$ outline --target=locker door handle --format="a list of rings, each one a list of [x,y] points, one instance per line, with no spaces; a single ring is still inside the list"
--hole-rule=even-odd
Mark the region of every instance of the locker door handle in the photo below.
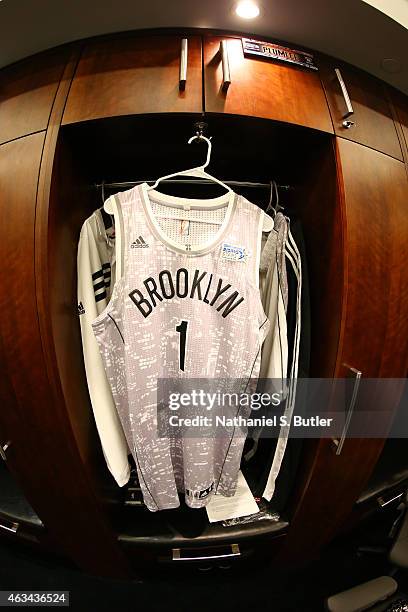
[[[6,453],[7,449],[11,446],[11,441],[9,441],[5,444],[4,445],[0,445],[0,456],[6,463],[7,459]]]
[[[378,498],[377,499],[378,504],[382,509],[390,504],[399,500],[403,497],[404,493],[401,493],[389,499],[385,499],[382,496]]]
[[[231,552],[227,552],[220,554],[210,555],[212,554],[199,554],[201,553],[193,554],[189,553],[189,556],[184,556],[185,554],[183,550],[178,548],[172,549],[172,561],[212,561],[222,559],[237,557],[241,557],[241,552],[238,544],[233,544],[229,546]]]
[[[222,40],[220,44],[220,49],[222,64],[223,78],[222,89],[225,93],[227,91],[231,83],[231,76],[229,62],[228,48],[228,44],[226,40]]]
[[[341,73],[340,69],[335,68],[335,73],[337,77],[341,90],[346,107],[346,112],[343,116],[343,119],[346,119],[353,114],[354,114],[354,110],[351,101],[347,88]],[[345,125],[347,122],[343,122],[344,127],[351,127],[351,125]]]
[[[188,54],[188,39],[184,37],[181,41],[180,65],[179,74],[179,90],[184,91],[186,86],[187,78]]]
[[[354,377],[354,382],[352,394],[347,412],[345,421],[343,429],[341,435],[340,439],[334,439],[333,442],[336,447],[336,455],[340,455],[346,439],[351,420],[357,400],[358,392],[361,379],[362,375],[362,372],[346,364],[342,364],[347,368],[353,373]]]
[[[1,523],[0,524],[0,529],[4,530],[8,532],[16,533],[20,525],[16,522],[11,522],[11,520],[9,525],[8,525]]]

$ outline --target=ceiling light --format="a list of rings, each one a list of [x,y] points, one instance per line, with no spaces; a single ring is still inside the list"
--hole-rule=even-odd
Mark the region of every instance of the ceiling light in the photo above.
[[[244,19],[251,19],[255,18],[260,15],[260,10],[257,4],[250,0],[241,0],[236,6],[235,11],[238,16]]]
[[[384,58],[381,63],[382,67],[386,72],[393,73],[397,73],[401,71],[401,63],[399,59],[395,58]]]

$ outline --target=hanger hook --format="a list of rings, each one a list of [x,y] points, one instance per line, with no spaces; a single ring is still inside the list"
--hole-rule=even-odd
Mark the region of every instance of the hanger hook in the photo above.
[[[278,186],[276,181],[274,179],[274,183],[276,198],[276,204],[275,208],[276,212],[277,212],[284,207],[279,206],[279,199],[280,201],[279,195],[279,191]]]
[[[201,166],[199,167],[204,170],[209,164],[210,163],[212,148],[212,144],[210,139],[205,136],[201,133],[197,132],[197,134],[193,136],[188,140],[188,144],[191,144],[194,140],[198,139],[199,140],[204,140],[207,144],[207,154],[205,163]]]
[[[267,212],[271,211],[275,212],[273,205],[274,187],[274,181],[271,180],[270,183],[270,195],[268,204],[265,212]]]

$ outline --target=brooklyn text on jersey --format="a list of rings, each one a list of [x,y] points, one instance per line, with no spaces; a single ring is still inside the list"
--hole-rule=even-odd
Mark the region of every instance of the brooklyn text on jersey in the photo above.
[[[135,289],[130,292],[129,296],[142,315],[146,318],[152,313],[157,304],[165,299],[169,300],[175,297],[197,299],[215,308],[225,318],[244,301],[237,290],[233,290],[230,283],[225,282],[222,278],[216,279],[214,274],[196,269],[193,274],[185,268],[180,268],[174,273],[168,270],[162,270],[158,275],[157,280],[151,276],[143,281],[145,289],[144,293],[139,289]]]

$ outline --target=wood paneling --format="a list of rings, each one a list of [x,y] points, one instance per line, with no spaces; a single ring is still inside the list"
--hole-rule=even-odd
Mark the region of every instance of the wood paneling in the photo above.
[[[74,51],[67,65],[57,96],[47,132],[39,181],[35,229],[36,243],[35,261],[36,287],[40,327],[49,377],[71,423],[85,471],[90,470],[93,463],[97,438],[84,373],[81,342],[76,305],[76,256],[79,229],[88,214],[87,201],[83,193],[81,165],[75,165],[74,160],[65,161],[71,172],[66,177],[63,190],[59,181],[61,158],[57,151],[61,120],[65,103],[79,57]],[[73,337],[76,341],[75,354],[69,351]],[[70,323],[69,332],[63,323],[67,318]]]
[[[0,144],[16,138],[46,129],[50,115],[51,109],[61,76],[63,72],[68,53],[67,48],[63,48],[40,54],[0,70]]]
[[[43,339],[40,333],[38,315],[47,319],[47,311],[37,312],[35,265],[35,241],[36,199],[40,166],[45,140],[45,131],[6,143],[0,147],[0,199],[2,206],[0,217],[2,236],[0,254],[6,273],[3,280],[0,304],[6,314],[0,321],[0,331],[10,384],[13,390],[15,401],[9,392],[5,399],[10,401],[6,409],[14,414],[4,413],[1,418],[7,421],[7,434],[13,442],[10,452],[10,460],[16,467],[20,481],[30,503],[66,554],[86,571],[119,576],[126,575],[126,564],[89,485],[64,408],[55,393],[54,381],[50,384],[43,349]]]
[[[219,50],[221,37],[204,37],[205,111],[215,113],[226,113],[259,117],[305,126],[332,133],[333,129],[323,89],[318,74],[313,71],[286,65],[282,63],[244,57],[241,39],[228,38],[227,42],[231,77],[231,84],[226,92],[222,90],[222,78],[223,80],[221,57]]]
[[[69,354],[68,379],[60,376],[58,358],[62,355],[66,360],[71,339],[62,331],[61,320],[74,320],[78,328],[76,301],[76,254],[79,223],[74,211],[74,225],[70,213],[81,207],[83,200],[78,196],[77,188],[80,184],[81,172],[69,177],[69,181],[62,191],[51,196],[53,177],[58,176],[60,157],[57,152],[60,125],[63,111],[78,59],[79,49],[74,49],[67,64],[54,104],[46,136],[39,180],[35,226],[35,273],[39,326],[44,357],[44,365],[50,384],[50,393],[55,404],[55,418],[61,438],[71,445],[71,458],[66,457],[62,464],[62,469],[72,471],[68,464],[76,465],[77,475],[70,483],[70,490],[66,492],[71,504],[81,504],[82,515],[61,538],[61,527],[69,518],[70,510],[66,515],[64,507],[58,510],[59,521],[55,528],[57,534],[66,547],[66,537],[71,539],[70,556],[79,566],[91,572],[110,576],[127,577],[128,567],[109,523],[109,519],[97,492],[98,479],[95,473],[95,455],[99,446],[86,386],[78,384],[82,374],[81,342],[78,330],[73,329],[77,342],[75,355]],[[56,242],[60,248],[57,255],[54,249]],[[71,477],[67,474],[64,480],[68,484]],[[71,236],[71,231],[74,226],[76,235]],[[66,402],[67,395],[71,398],[71,402]]]
[[[346,279],[347,307],[345,314],[342,349],[338,359],[337,368],[340,373],[342,363],[347,363],[362,371],[365,377],[396,377],[405,376],[407,370],[408,336],[408,270],[405,264],[408,256],[408,185],[403,164],[382,154],[343,139],[338,139],[338,153],[344,190],[344,208],[346,228],[346,253],[348,274]]]
[[[408,97],[401,94],[395,100],[399,122],[401,126],[404,136],[405,146],[408,153]],[[408,163],[408,157],[405,158],[406,163]]]
[[[0,322],[4,350],[14,379],[14,388],[16,395],[26,397],[30,383],[24,384],[24,376],[30,371],[34,379],[38,373],[38,384],[40,393],[42,377],[40,373],[42,365],[31,357],[41,347],[36,345],[31,332],[33,323],[37,320],[35,297],[34,266],[34,236],[35,202],[41,156],[46,133],[43,132],[0,146],[1,226],[2,240],[0,246],[1,261],[5,271],[0,298],[1,309],[8,314]],[[20,378],[18,385],[14,377]]]
[[[201,113],[202,109],[202,82],[201,41],[199,37],[188,37],[188,58],[187,81],[184,92],[179,90],[179,72],[181,45],[181,36],[162,36],[134,37],[92,42],[86,46],[78,67],[69,96],[62,124],[67,124],[91,119],[129,114],[183,112]]]
[[[320,74],[325,90],[336,135],[367,146],[402,160],[402,153],[392,114],[383,83],[377,79],[355,68],[332,59],[318,57],[317,61],[320,70]],[[343,95],[334,68],[339,68],[351,100],[354,111],[347,119],[355,123],[350,129],[343,126],[346,112],[346,107]]]
[[[311,336],[310,377],[332,377],[336,364],[343,308],[344,292],[344,242],[345,238],[342,211],[339,201],[335,148],[333,141],[322,147],[310,147],[310,152],[304,163],[304,177],[301,184],[291,195],[292,200],[291,205],[297,210],[301,218],[306,244],[311,313]]]
[[[35,203],[40,163],[45,137],[45,131],[0,146],[0,228],[3,238],[0,245],[0,254],[5,272],[0,295],[0,306],[7,315],[0,319],[0,343],[2,370],[0,387],[2,402],[0,421],[2,435],[12,442],[7,452],[8,466],[20,483],[29,502],[42,518],[43,503],[38,498],[38,480],[45,477],[43,457],[42,437],[38,436],[31,408],[33,402],[46,392],[46,383],[42,374],[41,361],[37,358],[42,349],[39,337],[33,337],[33,328],[38,320],[35,300],[34,265],[34,233]]]
[[[343,279],[342,318],[337,345],[337,360],[331,375],[337,377],[347,376],[346,364],[361,370],[364,378],[405,377],[408,361],[408,273],[406,266],[408,225],[407,183],[404,165],[391,157],[339,137],[337,141],[338,177],[338,204],[341,211],[343,242],[338,243],[340,259],[336,257],[344,271]],[[354,504],[369,479],[383,447],[384,439],[346,439],[342,453],[336,456],[333,441],[324,439],[310,444],[304,470],[292,499],[292,517],[290,531],[281,552],[281,560],[295,561],[312,557],[336,534],[352,511]],[[359,396],[356,408],[362,418],[379,420],[385,428],[390,427],[403,385],[387,385],[386,390],[378,384],[378,394],[365,392]],[[321,367],[326,376],[330,376],[322,353]],[[314,363],[314,376],[319,375]]]
[[[2,373],[0,377],[0,399],[1,403],[0,416],[0,444],[10,443],[6,453],[7,460],[5,468],[0,465],[0,470],[7,469],[22,492],[24,488],[24,496],[32,507],[36,502],[36,483],[30,477],[31,458],[35,450],[32,446],[33,441],[30,430],[24,426],[24,411],[20,411],[9,374],[9,368],[13,366],[3,348],[2,336],[0,332],[0,365]],[[22,523],[20,516],[17,518],[7,515],[4,524],[8,525],[13,518],[20,525],[16,534],[8,533],[0,529],[0,537],[8,537],[12,540],[31,539],[38,544],[58,550],[58,546],[52,542],[52,538],[42,526]],[[4,507],[4,501],[2,492],[0,489],[0,514]],[[21,509],[20,500],[15,499],[16,505]],[[1,513],[0,522],[5,517]]]
[[[408,175],[408,96],[397,90],[388,87],[388,93],[394,114],[394,118],[399,136],[404,159],[406,165],[407,173]]]

